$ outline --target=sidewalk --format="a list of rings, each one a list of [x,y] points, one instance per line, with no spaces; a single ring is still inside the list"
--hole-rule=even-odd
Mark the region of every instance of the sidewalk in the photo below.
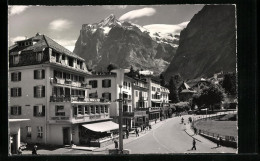
[[[158,119],[156,124],[155,124],[154,120],[152,124],[151,122],[152,128],[151,130],[150,130],[139,132],[139,137],[136,137],[136,135],[134,131],[129,132],[129,136],[128,139],[123,139],[123,143],[124,145],[136,140],[142,137],[151,132],[155,129],[156,129],[162,125],[166,122],[171,120],[173,118],[168,118],[168,119],[160,121],[160,119],[158,122]],[[96,152],[105,151],[109,149],[114,149],[115,147],[115,145],[113,144],[111,144],[105,147],[94,149],[93,152]]]
[[[184,130],[188,135],[201,143],[206,144],[207,144],[212,147],[215,147],[215,150],[216,148],[219,152],[232,153],[236,153],[237,151],[238,150],[233,148],[221,146],[220,147],[216,147],[216,144],[216,143],[213,142],[205,138],[204,137],[194,133],[194,131],[191,127],[191,124],[190,123],[186,123],[185,128],[185,130]]]

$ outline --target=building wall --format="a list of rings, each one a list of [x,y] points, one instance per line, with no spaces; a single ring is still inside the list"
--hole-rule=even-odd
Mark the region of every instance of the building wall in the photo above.
[[[31,66],[27,66],[14,68],[10,68],[9,71],[9,75],[11,78],[11,73],[14,72],[21,72],[21,81],[15,82],[10,81],[9,83],[9,87],[10,89],[14,87],[21,87],[22,89],[21,96],[19,97],[10,97],[9,111],[11,106],[13,106],[17,105],[21,106],[21,115],[16,116],[12,115],[10,115],[10,119],[19,119],[23,118],[30,119],[30,121],[21,123],[21,136],[22,141],[26,142],[30,142],[45,143],[46,139],[46,133],[45,135],[46,125],[46,111],[45,113],[45,117],[37,117],[33,116],[33,107],[36,105],[45,105],[46,110],[48,105],[46,100],[47,96],[46,83],[46,76],[45,74],[45,79],[40,80],[36,79],[34,79],[34,70],[40,69],[44,69],[46,73],[48,69],[45,67],[47,66],[37,65],[33,65]],[[34,86],[38,86],[36,85],[45,85],[45,97],[41,98],[34,98]],[[32,128],[32,137],[27,139],[26,135],[26,126],[31,126]],[[41,138],[37,138],[37,126],[42,126],[43,128],[43,137]]]
[[[87,77],[86,79],[88,83],[91,80],[97,80],[98,82],[97,88],[92,88],[88,90],[88,93],[87,98],[90,93],[94,93],[97,92],[98,96],[98,98],[100,98],[102,97],[102,93],[108,92],[111,93],[111,99],[110,112],[110,116],[113,117],[117,116],[118,114],[118,102],[115,102],[116,99],[118,99],[117,90],[116,80],[114,76],[110,75],[109,76],[99,77],[101,76],[93,77]],[[102,85],[102,80],[104,80],[105,79],[111,79],[111,87],[107,88],[103,88]]]
[[[71,134],[71,125],[67,124],[61,125],[63,124],[50,124],[49,127],[49,133],[50,137],[48,141],[48,144],[57,145],[63,145],[63,128],[70,128],[69,132],[70,131]]]
[[[17,150],[20,146],[20,136],[21,138],[20,131],[20,123],[16,122],[12,122],[9,124],[10,128],[10,136],[13,135],[15,135],[16,133],[17,137]]]

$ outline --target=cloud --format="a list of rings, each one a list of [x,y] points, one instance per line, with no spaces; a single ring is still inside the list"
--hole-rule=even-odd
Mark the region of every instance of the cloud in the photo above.
[[[23,12],[31,6],[9,6],[8,11],[8,12],[11,16],[17,14],[19,14]]]
[[[14,44],[16,41],[25,40],[27,38],[24,36],[19,36],[11,38],[10,37],[10,42],[11,44],[10,45]]]
[[[156,12],[157,11],[153,8],[143,8],[141,9],[133,10],[126,13],[119,18],[119,20],[131,20],[133,19],[142,17],[147,16],[151,16],[155,14]]]
[[[72,52],[74,50],[75,44],[77,40],[73,40],[63,39],[54,39],[54,41],[55,41],[66,48]]]
[[[128,6],[126,5],[104,5],[103,8],[109,10],[120,9],[124,9]]]
[[[181,30],[182,30],[186,27],[189,22],[189,21],[185,22],[175,25],[167,24],[152,24],[144,26],[143,27],[147,29],[152,33],[159,32],[162,34],[166,34],[171,33],[174,35],[176,35],[180,34]]]
[[[55,19],[57,20],[52,20],[54,21],[50,22],[49,27],[49,29],[57,31],[62,31],[68,29],[72,26],[72,22],[68,20],[64,19]]]

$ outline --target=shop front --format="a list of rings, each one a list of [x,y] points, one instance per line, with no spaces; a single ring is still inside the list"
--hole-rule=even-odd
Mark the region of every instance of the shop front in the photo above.
[[[92,147],[103,147],[113,143],[114,139],[117,139],[118,137],[118,132],[119,126],[118,124],[111,121],[103,121],[101,122],[100,122],[84,124],[79,125],[79,139],[80,145],[84,145]]]
[[[139,127],[143,125],[147,125],[146,126],[149,124],[148,113],[147,115],[148,111],[135,111],[134,114],[133,123],[134,127]]]

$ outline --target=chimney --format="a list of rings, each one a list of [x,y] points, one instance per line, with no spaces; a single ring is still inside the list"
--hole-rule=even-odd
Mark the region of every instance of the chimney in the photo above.
[[[27,38],[27,36],[25,36],[25,41]]]
[[[41,34],[38,32],[37,31],[36,36],[39,36]]]

